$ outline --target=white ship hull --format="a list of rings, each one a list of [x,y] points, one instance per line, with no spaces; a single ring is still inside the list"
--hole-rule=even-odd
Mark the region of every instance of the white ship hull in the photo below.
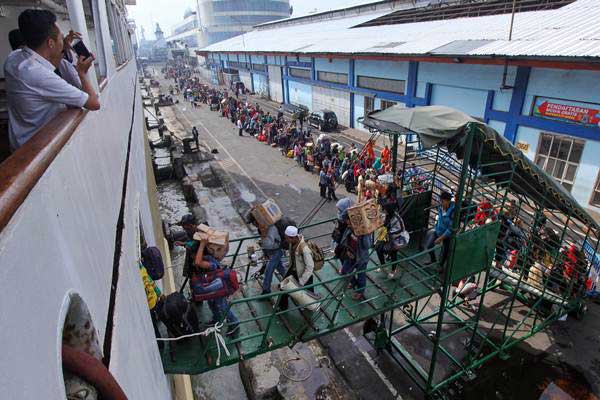
[[[6,399],[65,398],[61,360],[62,331],[71,296],[78,293],[88,307],[101,345],[105,342],[117,229],[120,211],[129,134],[131,128],[131,147],[124,206],[124,226],[119,260],[110,361],[110,370],[130,399],[165,399],[170,397],[167,379],[163,372],[138,266],[139,239],[136,223],[141,216],[144,235],[150,246],[156,242],[148,194],[142,109],[134,62],[130,62],[102,92],[102,111],[95,113],[88,113],[70,140],[38,182],[0,235],[0,274],[3,285],[0,313],[3,327],[0,342],[2,349],[0,384]]]

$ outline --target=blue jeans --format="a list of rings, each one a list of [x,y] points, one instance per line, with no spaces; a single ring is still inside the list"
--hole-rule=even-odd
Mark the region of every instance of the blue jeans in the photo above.
[[[345,275],[355,270],[357,271],[361,271],[352,276],[351,281],[352,286],[355,288],[357,293],[364,293],[366,285],[366,273],[365,271],[368,263],[352,261],[353,260],[345,260],[342,265],[342,274]]]
[[[431,250],[430,253],[429,253],[431,261],[432,262],[436,262],[436,255],[434,250],[432,250],[435,245],[435,240],[437,240],[438,236],[435,231],[436,230],[431,229],[426,234],[424,247],[426,250]]]
[[[226,316],[226,320],[231,324],[238,324],[239,320],[230,308],[226,297],[221,297],[207,301],[210,309],[213,315],[213,321],[218,322],[223,318],[223,314],[229,309]]]
[[[262,287],[263,291],[271,292],[271,286],[273,275],[276,268],[280,273],[284,277],[286,270],[281,261],[284,253],[282,249],[277,249],[275,250],[266,251],[267,255],[269,258],[264,274]]]
[[[427,233],[424,246],[426,250],[430,250],[430,258],[432,263],[435,263],[437,259],[435,252],[435,250],[432,250],[435,245],[435,241],[441,236],[436,233],[434,229],[430,229]],[[443,239],[441,257],[441,264],[445,261],[447,257],[449,249],[449,239]]]

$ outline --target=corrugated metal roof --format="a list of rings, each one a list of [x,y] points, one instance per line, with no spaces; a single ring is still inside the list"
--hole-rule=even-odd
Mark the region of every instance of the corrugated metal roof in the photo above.
[[[508,42],[510,19],[510,14],[383,26],[356,28],[351,27],[382,15],[374,14],[314,23],[253,31],[244,35],[244,40],[239,36],[212,45],[202,50],[214,52],[226,51],[265,52],[332,53],[373,53],[402,55],[441,54],[471,56],[493,55],[502,56],[594,57],[600,57],[600,0],[579,0],[571,4],[556,10],[519,13],[515,15],[512,40]],[[379,47],[385,41],[399,45],[392,47]]]

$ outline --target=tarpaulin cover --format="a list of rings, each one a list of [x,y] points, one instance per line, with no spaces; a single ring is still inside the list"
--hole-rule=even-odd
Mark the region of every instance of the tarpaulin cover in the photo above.
[[[542,170],[504,137],[487,125],[457,110],[443,106],[428,106],[412,108],[393,107],[371,113],[362,120],[365,126],[382,131],[399,134],[413,133],[418,135],[424,148],[430,148],[437,145],[444,146],[458,158],[463,159],[468,131],[472,129],[475,133],[469,165],[474,168],[481,164],[480,172],[485,175],[495,174],[492,179],[497,182],[506,182],[510,180],[510,165],[505,163],[486,166],[484,165],[508,160],[515,165],[515,171],[511,183],[511,190],[526,196],[545,208],[558,209],[568,215],[576,216],[595,229],[600,229],[591,216],[579,204],[564,187]]]

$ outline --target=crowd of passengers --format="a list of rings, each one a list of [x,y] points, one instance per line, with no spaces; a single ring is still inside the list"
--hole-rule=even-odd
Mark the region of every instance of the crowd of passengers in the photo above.
[[[420,251],[428,250],[429,265],[435,265],[441,273],[449,252],[449,243],[454,234],[455,214],[467,230],[500,221],[500,232],[495,251],[495,266],[508,271],[515,269],[520,256],[519,266],[525,269],[524,280],[534,287],[541,288],[546,284],[550,290],[563,295],[577,292],[590,282],[583,273],[587,263],[585,255],[572,243],[563,245],[545,217],[537,218],[529,231],[525,230],[515,200],[501,208],[486,200],[477,203],[456,205],[454,190],[445,191],[440,184],[431,185],[432,174],[412,162],[406,170],[393,175],[391,150],[386,146],[378,153],[370,140],[361,150],[352,145],[348,149],[324,135],[315,138],[305,126],[301,116],[294,115],[287,121],[281,108],[273,115],[244,98],[232,87],[235,96],[229,95],[230,91],[208,86],[192,73],[189,67],[176,63],[167,66],[162,72],[175,83],[168,88],[171,95],[180,94],[195,107],[207,106],[233,123],[241,137],[245,133],[279,150],[282,155],[294,159],[300,167],[319,174],[320,196],[326,199],[336,201],[337,221],[331,236],[333,253],[340,263],[339,274],[348,276],[348,287],[355,301],[365,301],[366,271],[371,252],[375,252],[380,265],[393,263],[386,271],[389,279],[398,279],[400,252],[409,244],[410,238],[401,214],[402,197],[434,189],[440,193],[432,229],[428,230],[418,247]],[[294,221],[285,217],[278,223],[266,227],[250,216],[247,222],[255,225],[260,235],[259,243],[265,262],[257,277],[262,276],[262,300],[269,301],[273,288],[273,276],[276,270],[282,280],[292,275],[301,287],[314,294],[314,256]],[[174,243],[186,249],[184,275],[194,282],[194,277],[209,275],[224,268],[221,257],[211,253],[203,242],[192,239],[199,226],[191,213],[179,221],[186,234],[185,239]],[[356,235],[349,224],[348,208],[371,198],[380,205],[384,219],[383,226],[370,235]],[[236,334],[240,321],[229,306],[226,295],[209,302],[213,323],[224,320],[229,323],[228,334]],[[454,283],[456,295],[468,301],[478,295],[478,286],[473,276]],[[335,188],[343,184],[347,192],[356,194],[356,201],[350,198],[337,199]],[[289,307],[286,295],[279,303],[281,310]],[[190,291],[204,290],[191,285]],[[283,261],[287,253],[289,261],[286,266]]]
[[[279,149],[282,155],[294,159],[300,167],[319,175],[318,182],[321,198],[337,201],[336,186],[343,185],[348,193],[357,194],[357,203],[374,198],[381,204],[386,216],[384,228],[397,234],[395,240],[399,242],[398,234],[404,230],[404,223],[398,212],[399,197],[435,189],[442,192],[436,223],[436,228],[428,232],[421,247],[427,249],[445,243],[452,234],[450,227],[455,209],[453,188],[444,193],[444,183],[436,180],[432,185],[433,176],[415,163],[410,163],[406,170],[399,170],[396,176],[391,175],[392,167],[392,156],[387,144],[380,152],[376,152],[374,142],[370,141],[360,150],[352,143],[348,149],[323,134],[316,138],[305,125],[301,115],[294,114],[287,121],[281,107],[275,117],[260,108],[259,103],[253,104],[246,99],[240,99],[234,87],[229,88],[236,93],[235,97],[229,95],[227,90],[212,88],[205,84],[183,65],[175,63],[163,70],[168,77],[173,78],[179,90],[190,103],[214,104],[213,109],[232,122],[236,127],[240,136],[245,132],[263,142]],[[585,281],[589,285],[581,271],[586,261],[585,255],[572,243],[562,246],[555,231],[549,227],[545,217],[539,219],[529,232],[524,231],[515,200],[501,210],[485,199],[477,203],[461,205],[461,217],[468,229],[498,220],[501,225],[495,256],[496,266],[513,269],[519,256],[524,257],[528,240],[532,240],[535,244],[524,261],[525,278],[538,288],[548,282],[550,288],[559,293],[567,291],[570,281],[578,282],[569,289],[576,292]],[[391,251],[383,243],[394,241],[377,231],[373,236],[372,241],[381,262],[397,260],[397,251]],[[430,252],[431,263],[437,262],[435,252]],[[469,278],[463,282],[456,283],[459,287],[473,279]],[[442,257],[447,253],[443,246]],[[391,270],[390,278],[396,274]],[[403,229],[393,229],[392,225]],[[575,268],[574,263],[581,267]]]

